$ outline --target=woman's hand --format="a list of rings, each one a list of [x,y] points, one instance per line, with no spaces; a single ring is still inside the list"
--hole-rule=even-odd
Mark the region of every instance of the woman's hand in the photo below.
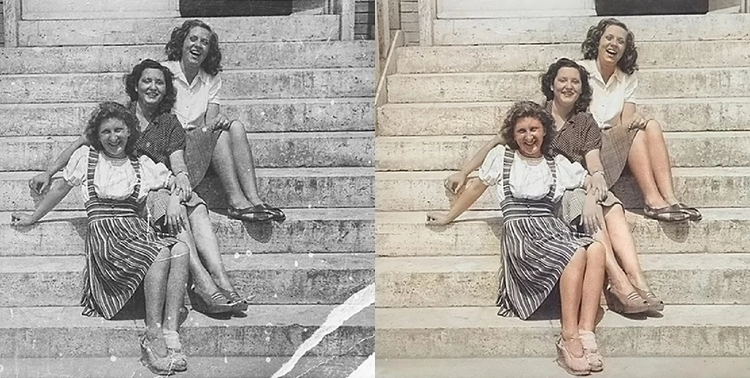
[[[180,200],[184,202],[189,200],[192,195],[192,189],[190,183],[188,174],[184,171],[178,173],[175,177],[174,186],[176,191],[179,196]]]
[[[172,195],[170,198],[165,218],[165,223],[169,232],[174,235],[179,234],[182,230],[186,229],[182,215],[182,207],[179,196]]]
[[[221,113],[219,113],[215,120],[213,127],[212,125],[213,130],[228,130],[232,123],[225,114]]]
[[[592,235],[604,228],[603,227],[604,221],[601,206],[597,203],[597,199],[593,194],[587,193],[584,203],[581,219],[582,224],[585,232]]]
[[[24,213],[11,213],[11,225],[16,227],[21,226],[30,226],[38,221],[34,219],[32,215]]]
[[[40,195],[45,193],[49,188],[51,181],[52,175],[45,171],[34,176],[33,178],[29,180],[29,186],[32,191]]]
[[[460,171],[454,173],[449,176],[444,180],[444,187],[454,194],[459,194],[464,188],[467,181],[467,175]]]
[[[427,225],[434,225],[441,226],[449,224],[451,221],[448,216],[447,214],[441,213],[431,212],[427,214]]]
[[[590,175],[589,179],[586,184],[586,189],[585,187],[587,193],[593,193],[597,201],[602,201],[606,198],[608,193],[608,189],[606,181],[604,177],[603,171],[597,171],[592,175]]]
[[[629,130],[635,129],[639,129],[641,130],[645,129],[647,122],[647,121],[639,112],[635,112],[637,113],[634,113],[633,117],[627,124]]]

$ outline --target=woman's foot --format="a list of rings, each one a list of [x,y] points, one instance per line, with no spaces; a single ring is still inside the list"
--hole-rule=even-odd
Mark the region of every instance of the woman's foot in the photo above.
[[[153,332],[148,330],[140,337],[140,343],[142,354],[140,361],[145,366],[153,373],[159,375],[172,375],[175,371],[175,365],[169,355],[163,336],[157,335]]]
[[[246,298],[242,297],[233,289],[230,291],[222,288],[218,288],[230,301],[233,307],[234,312],[242,312],[246,311],[249,305],[249,300],[252,296]]]
[[[649,310],[648,302],[635,290],[626,294],[621,293],[610,286],[609,288],[605,290],[605,298],[609,309],[620,314],[633,314],[645,312]]]
[[[699,221],[702,219],[702,215],[699,210],[693,207],[688,206],[683,203],[677,203],[670,205],[670,209],[682,212],[689,216],[690,221]]]
[[[188,295],[193,309],[204,314],[214,314],[229,313],[233,311],[232,302],[219,290],[209,295],[194,285],[191,290],[188,290]]]
[[[557,363],[570,374],[580,376],[589,375],[591,371],[589,364],[584,352],[580,337],[573,337],[567,338],[561,335],[556,344],[558,356],[557,359]]]
[[[589,364],[591,372],[599,372],[603,370],[603,357],[599,354],[594,332],[589,331],[579,330],[579,333],[585,356]]]
[[[186,355],[182,352],[182,348],[178,332],[165,329],[163,332],[168,355],[172,362],[174,367],[173,370],[178,372],[187,371],[187,366]]]
[[[636,286],[633,287],[639,295],[644,298],[647,302],[649,307],[649,311],[654,312],[660,312],[664,310],[664,304],[662,300],[660,300],[651,290],[645,291],[640,289]]]

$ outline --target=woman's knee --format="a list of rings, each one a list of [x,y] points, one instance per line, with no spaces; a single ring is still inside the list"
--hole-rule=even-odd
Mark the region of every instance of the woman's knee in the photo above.
[[[600,260],[603,267],[605,256],[605,248],[604,244],[598,241],[591,244],[586,248],[585,253],[588,263],[595,262],[598,264]]]
[[[189,250],[187,244],[184,242],[180,241],[173,245],[170,250],[170,255],[171,259],[177,260],[188,261],[189,257]]]

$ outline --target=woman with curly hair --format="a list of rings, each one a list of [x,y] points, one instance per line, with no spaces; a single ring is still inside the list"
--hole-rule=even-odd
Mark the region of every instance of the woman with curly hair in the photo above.
[[[638,86],[637,67],[637,50],[634,43],[634,35],[620,20],[608,18],[591,27],[581,47],[584,60],[579,63],[589,71],[593,94],[590,110],[603,133],[601,155],[604,166],[604,174],[610,187],[618,180],[627,163],[644,197],[644,215],[662,221],[701,220],[701,215],[699,211],[680,202],[675,196],[670,161],[661,126],[656,120],[646,118],[636,110],[636,90]]]
[[[112,319],[128,302],[142,283],[145,296],[146,329],[141,339],[142,361],[153,373],[168,375],[187,369],[186,356],[182,353],[178,334],[188,273],[189,254],[187,246],[173,237],[156,233],[138,214],[137,209],[150,191],[174,186],[174,177],[165,165],[154,162],[146,156],[135,157],[135,146],[140,133],[137,118],[119,103],[107,102],[99,105],[86,126],[85,135],[90,145],[77,148],[63,171],[63,180],[56,181],[32,214],[12,213],[12,226],[26,226],[36,223],[67,195],[74,186],[81,185],[88,221],[85,248],[86,263],[83,270],[83,293],[81,301],[84,315]],[[180,199],[176,189],[171,192],[168,206],[174,211],[179,211]]]
[[[544,108],[534,102],[518,102],[508,112],[500,132],[507,144],[494,147],[488,154],[479,171],[479,180],[472,180],[454,203],[448,213],[431,213],[427,214],[428,224],[445,225],[453,221],[479,198],[489,186],[496,185],[503,217],[501,249],[503,263],[497,303],[500,316],[517,316],[524,320],[529,318],[559,285],[562,332],[557,344],[558,364],[571,374],[584,375],[603,369],[602,359],[597,350],[589,348],[582,341],[582,335],[588,335],[595,346],[594,333],[604,273],[604,247],[589,236],[572,231],[567,225],[553,214],[553,209],[566,190],[587,185],[590,178],[580,163],[572,163],[560,154],[553,158],[550,153],[555,133],[553,120]]]
[[[221,111],[219,93],[223,83],[220,75],[222,57],[219,47],[218,36],[208,25],[199,20],[189,20],[173,30],[171,37],[165,48],[168,61],[163,63],[175,74],[175,84],[178,90],[174,111],[187,133],[187,145],[185,154],[191,182],[195,188],[201,181],[210,165],[217,173],[227,195],[229,217],[249,221],[267,221],[272,219],[279,222],[284,221],[285,216],[282,210],[264,203],[259,196],[252,153],[247,138],[245,127],[239,120],[231,120]]]

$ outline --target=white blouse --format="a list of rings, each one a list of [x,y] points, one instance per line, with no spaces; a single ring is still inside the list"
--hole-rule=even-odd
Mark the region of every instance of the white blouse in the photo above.
[[[616,68],[615,72],[605,84],[596,60],[583,60],[578,62],[582,66],[589,72],[589,80],[593,93],[592,99],[589,110],[601,129],[605,129],[613,127],[620,123],[620,118],[623,107],[626,102],[635,104],[636,98],[635,94],[638,84],[638,79],[636,73],[629,75]]]
[[[553,183],[551,171],[544,157],[538,159],[522,157],[516,150],[510,170],[509,184],[512,195],[517,198],[530,199],[542,199],[549,191]],[[556,189],[552,199],[556,201],[560,199],[565,190],[578,188],[583,186],[587,173],[581,164],[570,161],[562,155],[558,155],[553,159],[556,166]],[[496,192],[501,202],[505,197],[502,182],[503,164],[506,147],[502,145],[498,145],[489,152],[479,170],[479,178],[488,186],[496,185]]]
[[[221,104],[219,96],[219,92],[222,86],[222,82],[220,73],[216,75],[212,76],[206,72],[201,68],[192,83],[188,83],[179,61],[166,61],[161,64],[170,69],[174,75],[174,84],[177,91],[176,101],[173,107],[172,111],[178,118],[184,128],[189,130],[204,126],[205,122],[205,115],[209,104]]]
[[[94,188],[98,196],[105,199],[125,200],[133,193],[137,180],[135,171],[128,158],[112,158],[99,151],[99,157],[94,175]],[[155,163],[146,155],[139,157],[141,177],[141,184],[138,201],[144,199],[150,190],[158,189],[167,187],[171,173],[163,163]],[[72,186],[82,185],[83,199],[88,202],[87,175],[89,151],[89,146],[82,146],[74,152],[63,172],[63,179]]]

